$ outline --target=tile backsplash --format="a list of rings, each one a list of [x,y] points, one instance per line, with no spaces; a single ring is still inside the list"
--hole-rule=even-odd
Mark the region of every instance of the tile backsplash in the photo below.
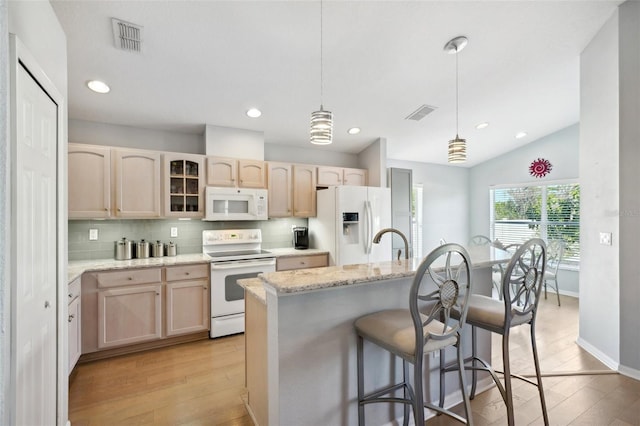
[[[124,238],[134,241],[145,240],[151,242],[159,240],[165,243],[171,241],[177,244],[177,253],[182,254],[199,253],[202,249],[202,231],[210,229],[237,229],[258,228],[262,229],[263,249],[286,247],[292,247],[292,226],[307,226],[309,220],[297,218],[285,218],[262,221],[210,222],[195,219],[189,220],[168,220],[158,219],[136,220],[69,220],[68,225],[68,256],[70,261],[114,258],[115,252],[115,241]],[[89,229],[98,229],[98,240],[89,240]],[[170,237],[170,229],[175,226],[178,230],[178,237]]]

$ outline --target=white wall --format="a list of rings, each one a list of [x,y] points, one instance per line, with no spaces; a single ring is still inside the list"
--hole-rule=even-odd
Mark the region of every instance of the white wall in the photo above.
[[[265,161],[271,161],[295,163],[357,168],[359,167],[357,155],[329,150],[325,147],[311,147],[307,148],[294,146],[269,143],[265,143],[264,150],[264,157]]]
[[[17,36],[37,61],[51,81],[64,98],[64,103],[61,107],[63,117],[67,117],[67,62],[66,37],[49,2],[45,1],[8,1],[0,0],[0,14],[7,19],[0,27],[3,32],[1,38],[3,46],[0,52],[4,52],[6,40],[6,29]],[[9,357],[9,343],[5,340],[9,335],[11,324],[9,323],[10,313],[5,311],[2,317],[0,344],[2,364],[6,368]],[[67,383],[59,383],[59,389],[64,393],[60,396],[58,408],[58,418],[67,419]],[[1,256],[8,256],[12,245],[4,227],[0,245]],[[0,424],[10,424],[9,416],[10,402],[4,399],[0,408]],[[11,198],[8,192],[0,193],[3,207],[0,216],[4,216],[11,209]],[[62,226],[60,233],[64,241],[58,241],[57,247],[64,247],[64,253],[59,253],[63,263],[66,267],[66,226]],[[0,378],[0,384],[4,397],[10,396],[6,370]],[[10,165],[7,158],[0,153],[3,177],[6,177],[6,170]],[[0,294],[0,298],[9,291],[10,280],[2,280],[3,290]],[[4,71],[8,71],[8,60],[4,56],[0,62]],[[63,125],[63,142],[67,141],[67,126]],[[8,301],[1,299],[0,306],[8,307]],[[3,78],[8,78],[8,72],[1,72]],[[65,204],[66,196],[62,195],[60,201]],[[1,102],[6,102],[3,95]],[[54,388],[50,392],[57,392]]]
[[[358,167],[363,168],[368,170],[368,186],[387,187],[387,174],[386,169],[387,143],[385,138],[379,138],[358,154]]]
[[[579,175],[579,125],[575,124],[534,141],[524,146],[471,168],[469,181],[470,203],[470,235],[489,235],[490,205],[489,192],[490,186],[502,184],[533,184],[568,179],[577,179]],[[558,274],[558,283],[561,293],[573,296],[578,296],[579,290],[579,272],[561,269]],[[538,158],[544,158],[550,161],[552,165],[552,170],[545,178],[535,178],[530,175],[528,169],[531,162]]]
[[[580,159],[581,193],[581,261],[579,342],[611,366],[616,367],[619,360],[620,330],[619,317],[619,202],[619,142],[618,126],[619,122],[618,65],[618,12],[605,24],[582,53],[580,69],[581,113]],[[613,246],[599,245],[600,231],[613,233]]]
[[[387,167],[393,167],[411,169],[412,173],[413,184],[423,184],[423,257],[439,245],[439,241],[442,237],[448,242],[455,242],[466,244],[469,238],[469,191],[468,186],[469,170],[465,168],[446,166],[427,163],[413,162],[387,159]]]
[[[640,172],[637,167],[640,155],[640,1],[629,1],[620,6],[619,23],[619,52],[620,68],[619,72],[620,132],[620,189],[619,193],[620,205],[620,213],[619,226],[621,231],[619,239],[620,273],[620,355],[621,372],[628,368],[632,370],[631,374],[640,380],[640,330],[638,318],[638,307],[640,303],[640,262],[638,262],[638,242],[640,238]]]
[[[184,153],[205,154],[204,136],[200,134],[194,134],[154,130],[135,127],[79,120],[69,120],[69,142],[143,149]]]
[[[261,161],[264,160],[264,132],[219,126],[210,125],[206,125],[205,130],[205,138],[206,154],[212,156],[228,157],[235,158],[257,160]]]

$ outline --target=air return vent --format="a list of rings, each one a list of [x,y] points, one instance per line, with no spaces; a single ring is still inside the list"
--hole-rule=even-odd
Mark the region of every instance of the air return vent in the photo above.
[[[431,106],[425,104],[421,106],[416,110],[406,117],[405,119],[410,120],[418,121],[422,119],[427,115],[434,111],[437,107]]]
[[[112,20],[115,48],[131,52],[141,53],[142,49],[142,36],[143,28],[142,26],[131,23],[114,18]]]

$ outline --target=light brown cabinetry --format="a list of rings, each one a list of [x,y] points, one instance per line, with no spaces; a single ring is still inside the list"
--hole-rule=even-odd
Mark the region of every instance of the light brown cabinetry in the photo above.
[[[166,267],[166,336],[172,336],[208,330],[209,326],[209,314],[210,304],[208,275],[209,265],[198,265]]]
[[[148,269],[98,273],[96,278],[98,285],[97,300],[98,304],[97,308],[97,345],[100,349],[137,343],[161,338],[162,334],[161,322],[162,310],[162,294],[161,271],[160,267]]]
[[[204,188],[205,184],[204,175],[204,169],[205,157],[198,155],[176,154],[163,154],[163,196],[164,203],[163,212],[165,217],[204,217]]]
[[[89,218],[110,218],[112,213],[111,204],[111,148],[77,144],[69,144],[68,151],[68,206],[70,219]]]
[[[269,217],[312,217],[316,215],[316,166],[269,162],[268,169],[269,211]]]
[[[340,185],[361,186],[366,186],[367,182],[367,172],[365,169],[345,168],[325,166],[318,166],[317,171],[317,186],[336,186]]]
[[[219,157],[207,157],[207,185],[212,186],[231,187],[254,188],[266,188],[266,167],[264,162],[258,160],[238,159]]]
[[[282,256],[276,258],[276,271],[282,271],[300,269],[312,268],[328,266],[328,253],[321,253],[319,254],[314,254],[290,256]]]
[[[268,162],[268,203],[269,217],[288,217],[292,216],[292,165],[285,163]]]
[[[68,285],[68,298],[69,302],[68,307],[68,373],[70,374],[77,362],[81,354],[81,315],[80,294],[81,282],[80,278],[77,278]]]
[[[316,216],[316,166],[306,165],[293,165],[293,217],[312,217]]]
[[[200,332],[205,334],[209,327],[210,304],[209,289],[209,263],[185,265],[84,273],[82,280],[82,354],[91,354],[102,351],[121,354],[129,351],[164,345],[178,339],[186,340]],[[96,353],[92,358],[104,357]]]
[[[160,186],[161,153],[152,151],[115,149],[112,153],[115,161],[115,177],[114,181],[115,187],[115,216],[123,218],[149,218],[160,217],[161,213],[160,208]]]

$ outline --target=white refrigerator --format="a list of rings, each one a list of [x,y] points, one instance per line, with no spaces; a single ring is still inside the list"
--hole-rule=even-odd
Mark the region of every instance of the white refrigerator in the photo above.
[[[353,186],[334,186],[317,191],[317,217],[309,219],[309,226],[310,242],[312,247],[330,252],[329,265],[344,265],[392,260],[392,235],[384,235],[379,244],[373,244],[373,239],[378,231],[391,226],[391,197],[389,188]]]

